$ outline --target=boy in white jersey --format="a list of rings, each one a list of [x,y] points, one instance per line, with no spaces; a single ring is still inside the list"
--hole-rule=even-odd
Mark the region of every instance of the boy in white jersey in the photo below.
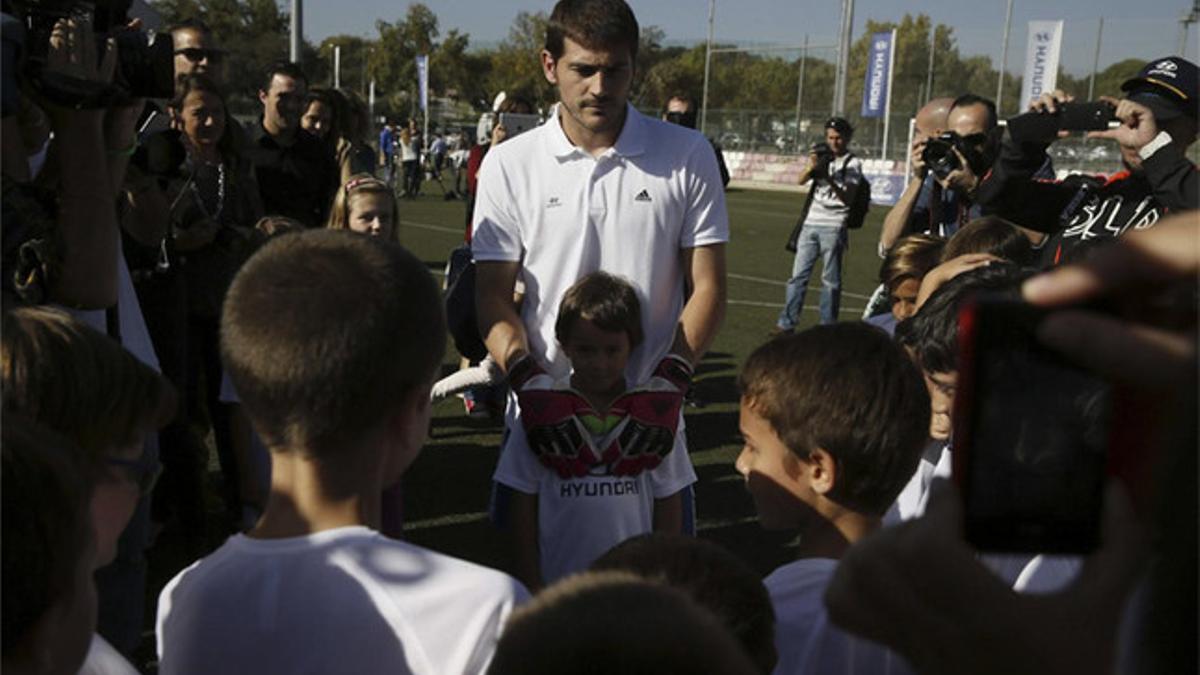
[[[624,373],[632,350],[643,340],[638,295],[628,282],[604,272],[593,272],[568,289],[561,302],[555,326],[557,338],[573,367],[569,378],[557,381],[543,373],[527,378],[523,388],[574,393],[570,398],[559,395],[546,397],[547,411],[522,410],[522,414],[557,416],[544,433],[557,435],[554,443],[534,443],[529,450],[503,453],[496,471],[495,481],[512,488],[511,522],[518,576],[531,590],[589,566],[594,559],[624,539],[651,531],[680,532],[682,528],[682,502],[680,491],[696,480],[688,455],[666,443],[666,455],[630,454],[630,437],[656,430],[635,427],[628,409],[630,397],[652,393],[661,380],[665,392],[674,386],[660,372],[645,386],[629,391]],[[562,452],[537,454],[533,449],[549,446],[561,447]],[[566,399],[574,402],[569,410],[557,410]],[[664,414],[678,416],[677,407]]]
[[[349,673],[478,673],[486,669],[506,615],[527,593],[509,576],[380,535],[380,493],[397,482],[418,453],[427,432],[430,411],[429,390],[444,352],[445,324],[437,288],[422,262],[397,244],[334,230],[312,230],[272,240],[244,265],[227,293],[222,319],[222,358],[249,418],[272,455],[271,488],[262,518],[248,533],[230,538],[220,549],[175,576],[159,597],[157,628],[160,673],[344,672]]]
[[[748,358],[740,377],[741,398],[740,427],[745,444],[736,461],[736,468],[745,478],[763,528],[797,530],[800,536],[797,560],[774,571],[764,580],[776,612],[776,645],[779,657],[775,673],[906,673],[905,663],[882,647],[848,635],[830,624],[823,602],[824,591],[843,553],[854,543],[881,526],[881,518],[915,470],[927,430],[929,399],[917,368],[900,347],[879,330],[861,323],[843,323],[818,327],[763,344]]]

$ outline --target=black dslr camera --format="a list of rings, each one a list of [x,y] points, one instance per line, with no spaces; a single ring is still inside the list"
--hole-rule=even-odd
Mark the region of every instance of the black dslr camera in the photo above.
[[[820,142],[813,145],[811,149],[812,154],[815,154],[817,158],[813,168],[813,173],[818,176],[825,176],[828,172],[828,168],[835,158],[834,152],[826,142]]]
[[[993,140],[992,135],[985,133],[974,134],[964,137],[952,131],[948,131],[928,140],[922,153],[922,159],[927,169],[939,179],[943,180],[954,171],[963,167],[955,150],[959,152],[976,175],[981,176],[986,172],[994,158],[992,150]]]
[[[83,109],[102,108],[121,104],[133,98],[170,98],[174,92],[174,59],[171,35],[125,29],[132,0],[12,0],[4,2],[4,11],[13,15],[20,21],[25,31],[19,77],[27,85],[56,104]],[[82,80],[56,73],[45,72],[51,33],[56,22],[65,18],[85,19],[91,17],[96,45],[102,56],[107,38],[112,37],[117,43],[117,65],[113,84],[106,84]]]

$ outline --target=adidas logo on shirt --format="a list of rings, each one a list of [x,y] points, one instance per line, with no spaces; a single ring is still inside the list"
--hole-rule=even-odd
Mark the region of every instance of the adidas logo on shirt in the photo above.
[[[547,203],[546,208],[552,208],[561,206],[562,204],[559,197],[551,197]]]
[[[652,201],[651,197],[646,189],[644,189],[635,197],[635,201],[644,202],[648,202]]]

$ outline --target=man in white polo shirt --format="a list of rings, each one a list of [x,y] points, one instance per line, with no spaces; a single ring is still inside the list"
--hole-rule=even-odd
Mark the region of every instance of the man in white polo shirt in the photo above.
[[[567,376],[570,366],[555,339],[554,325],[563,292],[581,277],[599,268],[627,279],[638,292],[645,339],[632,353],[626,372],[627,387],[637,389],[653,379],[657,391],[646,392],[644,411],[670,409],[672,420],[640,418],[623,451],[653,453],[686,452],[678,410],[693,366],[712,342],[723,316],[725,303],[724,243],[728,240],[728,220],[718,167],[708,141],[698,132],[642,115],[627,103],[640,31],[630,8],[621,0],[561,0],[552,12],[541,58],[545,77],[558,89],[560,101],[545,124],[490,151],[480,171],[472,245],[477,267],[479,325],[492,357],[506,369],[516,395],[510,397],[504,452],[576,453],[575,436],[550,433],[556,422],[544,409],[570,410],[570,392],[540,393],[536,411],[529,407],[533,376],[544,369],[555,381]],[[524,281],[524,297],[519,309],[512,300],[516,279]],[[532,449],[525,431],[535,430]]]

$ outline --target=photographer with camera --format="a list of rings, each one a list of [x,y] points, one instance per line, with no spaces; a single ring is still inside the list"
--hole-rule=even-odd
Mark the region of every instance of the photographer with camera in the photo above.
[[[945,105],[945,99],[936,99],[928,103],[917,116],[918,133],[909,156],[914,177],[896,204],[886,216],[880,238],[879,252],[882,256],[903,235],[921,232],[949,238],[959,227],[982,214],[975,200],[975,193],[994,160],[994,137],[997,121],[995,106],[992,101],[972,94],[964,94],[953,100],[946,115],[944,124],[938,126],[940,109]]]
[[[837,322],[840,297],[842,255],[848,244],[848,225],[854,193],[861,189],[869,189],[862,172],[862,161],[847,149],[854,130],[845,118],[833,117],[825,123],[825,142],[816,144],[798,178],[799,185],[812,181],[811,194],[796,240],[794,264],[787,286],[785,305],[770,335],[790,334],[797,325],[810,275],[818,256],[822,261],[822,288],[820,302],[820,323],[829,324]]]
[[[1173,56],[1149,61],[1135,77],[1121,84],[1126,97],[1120,101],[1104,96],[1096,103],[1076,104],[1063,91],[1045,94],[1031,105],[1031,111],[1010,120],[992,175],[978,197],[985,208],[1021,226],[1050,236],[1043,247],[1043,264],[1054,265],[1080,258],[1081,248],[1137,230],[1149,228],[1168,213],[1195,208],[1200,197],[1200,174],[1184,152],[1197,139],[1198,121],[1197,99],[1200,95],[1200,68],[1183,58]],[[1088,137],[1117,140],[1124,169],[1106,177],[1072,176],[1062,181],[1038,181],[1031,171],[1045,159],[1048,146],[1066,131],[1089,131]]]

